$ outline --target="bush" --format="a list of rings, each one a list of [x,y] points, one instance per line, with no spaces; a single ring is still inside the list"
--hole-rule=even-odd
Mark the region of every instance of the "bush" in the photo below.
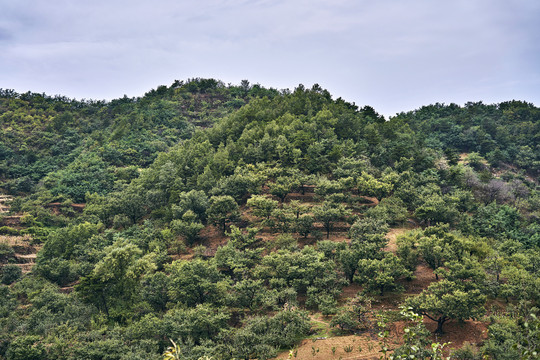
[[[36,336],[21,336],[17,338],[10,344],[6,353],[6,358],[12,360],[43,360],[47,359],[47,354],[45,348],[41,342],[40,344],[40,337]]]
[[[10,259],[14,258],[15,253],[12,247],[5,243],[0,243],[0,264],[8,263]]]
[[[391,197],[382,199],[377,207],[373,207],[366,211],[366,218],[371,218],[376,219],[383,220],[388,223],[394,225],[399,225],[405,222],[409,216],[405,203],[398,197],[393,196]]]
[[[130,218],[124,214],[118,214],[114,216],[113,221],[113,227],[116,229],[121,229],[129,227],[132,223]]]
[[[484,359],[480,351],[468,342],[465,342],[462,348],[454,350],[451,354],[450,359],[453,360],[480,360]]]
[[[2,269],[2,276],[1,280],[2,284],[9,285],[19,280],[22,276],[22,272],[21,268],[16,265],[5,265]]]
[[[16,229],[8,226],[4,226],[0,227],[0,234],[5,235],[11,235],[15,236],[19,235],[19,230]]]
[[[78,278],[77,270],[77,266],[71,261],[59,258],[56,258],[51,260],[42,262],[38,260],[38,263],[34,269],[35,272],[41,275],[47,279],[61,286],[64,286]]]
[[[336,315],[332,319],[330,323],[330,327],[338,327],[341,331],[353,333],[366,330],[372,325],[369,318],[371,310],[371,298],[361,295],[357,295],[356,297],[350,300],[344,307],[340,308]]]

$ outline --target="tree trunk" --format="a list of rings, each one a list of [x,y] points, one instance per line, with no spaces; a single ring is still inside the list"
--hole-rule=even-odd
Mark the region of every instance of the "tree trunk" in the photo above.
[[[435,331],[436,334],[443,334],[443,324],[449,319],[445,316],[441,317],[437,320],[437,329]]]
[[[330,222],[328,222],[324,224],[327,232],[327,239],[329,239],[329,235],[331,230],[331,226],[332,226]]]

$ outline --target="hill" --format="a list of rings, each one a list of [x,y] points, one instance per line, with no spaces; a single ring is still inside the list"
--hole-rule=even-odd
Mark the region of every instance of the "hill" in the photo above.
[[[431,105],[387,119],[368,106],[362,108],[333,96],[317,85],[281,91],[243,82],[240,86],[226,85],[214,79],[194,79],[154,89],[140,98],[99,101],[79,101],[33,93],[19,94],[4,90],[0,93],[0,173],[3,191],[13,197],[4,207],[0,261],[2,265],[0,355],[8,359],[160,359],[174,340],[169,355],[184,359],[281,358],[370,358],[386,345],[397,356],[433,357],[431,343],[452,341],[443,351],[457,359],[488,357],[501,360],[523,358],[537,346],[538,324],[534,317],[539,300],[540,208],[538,178],[540,167],[540,108],[517,100],[497,104]]]

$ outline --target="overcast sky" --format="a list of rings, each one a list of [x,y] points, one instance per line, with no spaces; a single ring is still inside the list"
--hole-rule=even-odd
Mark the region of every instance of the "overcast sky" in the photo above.
[[[67,0],[0,0],[0,88],[64,95],[73,98],[111,99],[123,96],[140,96],[152,88],[195,77],[210,77],[238,85],[242,79],[268,87],[293,89],[301,83],[308,87],[316,83],[329,90],[332,95],[360,105],[370,105],[386,116],[436,102],[463,104],[468,101],[496,102],[517,99],[540,104],[540,0],[211,0],[95,0],[89,1]]]

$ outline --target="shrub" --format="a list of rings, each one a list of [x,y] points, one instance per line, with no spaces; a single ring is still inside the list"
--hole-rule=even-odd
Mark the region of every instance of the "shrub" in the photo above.
[[[17,360],[43,360],[47,359],[47,356],[45,348],[41,342],[40,344],[40,337],[36,336],[20,336],[13,341],[9,346],[6,355],[6,359]]]
[[[9,285],[16,281],[18,281],[22,276],[22,272],[21,268],[16,265],[5,265],[2,269],[2,276],[1,280],[2,284]]]
[[[0,263],[6,263],[11,259],[13,258],[15,253],[12,247],[5,243],[0,243]]]

